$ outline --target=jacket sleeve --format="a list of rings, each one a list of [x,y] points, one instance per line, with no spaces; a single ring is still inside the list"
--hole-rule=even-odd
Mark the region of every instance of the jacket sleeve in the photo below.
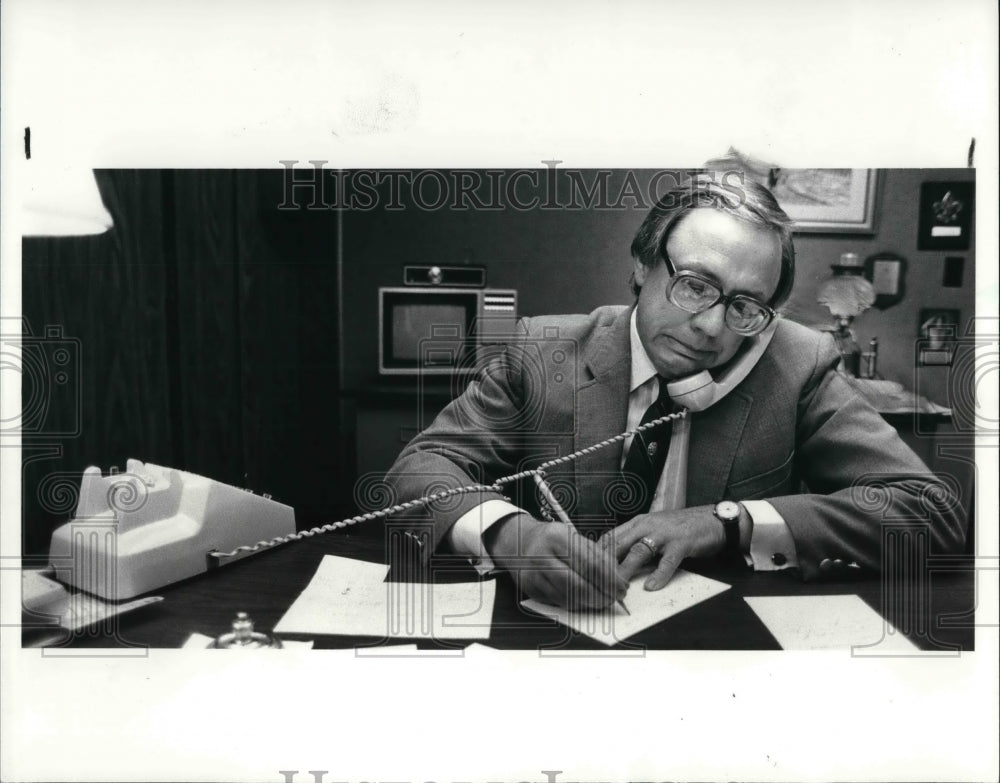
[[[816,360],[799,400],[796,429],[796,463],[807,492],[768,499],[784,519],[793,536],[802,576],[806,580],[825,575],[821,562],[857,563],[865,571],[881,571],[887,563],[886,532],[902,523],[926,535],[931,553],[946,554],[961,551],[965,537],[965,515],[958,498],[957,483],[932,473],[881,416],[854,391],[836,368],[840,358],[829,336],[817,341]]]
[[[429,427],[415,437],[402,451],[385,478],[398,502],[413,500],[448,488],[469,487],[487,487],[499,478],[516,472],[521,459],[517,433],[523,423],[524,401],[531,398],[530,392],[523,387],[519,347],[514,343],[489,361],[461,395],[444,408]],[[464,514],[490,499],[507,499],[502,491],[479,489],[427,504],[418,510],[391,517],[413,523],[423,531],[431,530],[431,541],[423,547],[425,556],[437,548],[449,529]],[[520,325],[527,331],[527,318]]]

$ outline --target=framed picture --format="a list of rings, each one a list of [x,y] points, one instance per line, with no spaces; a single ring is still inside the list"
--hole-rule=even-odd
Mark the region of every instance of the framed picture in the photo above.
[[[769,185],[781,206],[795,222],[795,231],[802,233],[843,233],[870,234],[875,232],[877,183],[877,169],[785,169],[777,168],[770,171]]]
[[[920,309],[918,332],[919,333],[917,362],[918,366],[951,366],[959,328],[959,309]]]
[[[918,245],[918,250],[967,250],[970,245],[970,238],[974,200],[974,182],[940,183],[931,182],[922,184],[920,203]]]
[[[876,295],[874,306],[880,309],[885,309],[899,303],[905,295],[905,276],[907,264],[906,259],[896,254],[887,252],[882,252],[868,257],[864,263],[864,275],[872,284]]]

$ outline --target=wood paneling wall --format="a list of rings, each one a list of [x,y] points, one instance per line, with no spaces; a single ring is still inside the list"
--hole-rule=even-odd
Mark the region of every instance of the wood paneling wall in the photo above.
[[[26,410],[36,394],[47,394],[48,412],[35,433],[25,433],[22,483],[23,549],[28,556],[46,553],[51,529],[71,516],[81,472],[90,465],[123,467],[128,457],[184,469],[271,495],[295,508],[300,525],[339,518],[349,507],[351,484],[343,480],[338,372],[337,215],[333,212],[281,212],[282,171],[149,171],[98,171],[98,184],[116,225],[99,237],[27,238],[23,241],[23,315],[37,338],[49,327],[61,327],[62,338],[79,357],[77,374],[60,388],[44,378],[23,383]]]

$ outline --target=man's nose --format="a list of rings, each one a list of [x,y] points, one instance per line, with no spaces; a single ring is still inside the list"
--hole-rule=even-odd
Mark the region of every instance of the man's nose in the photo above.
[[[726,328],[725,317],[726,305],[722,302],[718,302],[717,304],[704,311],[693,316],[691,320],[692,327],[712,338],[720,336]]]

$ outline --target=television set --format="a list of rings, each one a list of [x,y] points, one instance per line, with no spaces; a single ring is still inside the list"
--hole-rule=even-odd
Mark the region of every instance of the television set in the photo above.
[[[505,341],[514,331],[517,315],[517,292],[512,290],[434,287],[379,288],[379,375],[451,375],[473,369],[478,348],[483,345]]]

